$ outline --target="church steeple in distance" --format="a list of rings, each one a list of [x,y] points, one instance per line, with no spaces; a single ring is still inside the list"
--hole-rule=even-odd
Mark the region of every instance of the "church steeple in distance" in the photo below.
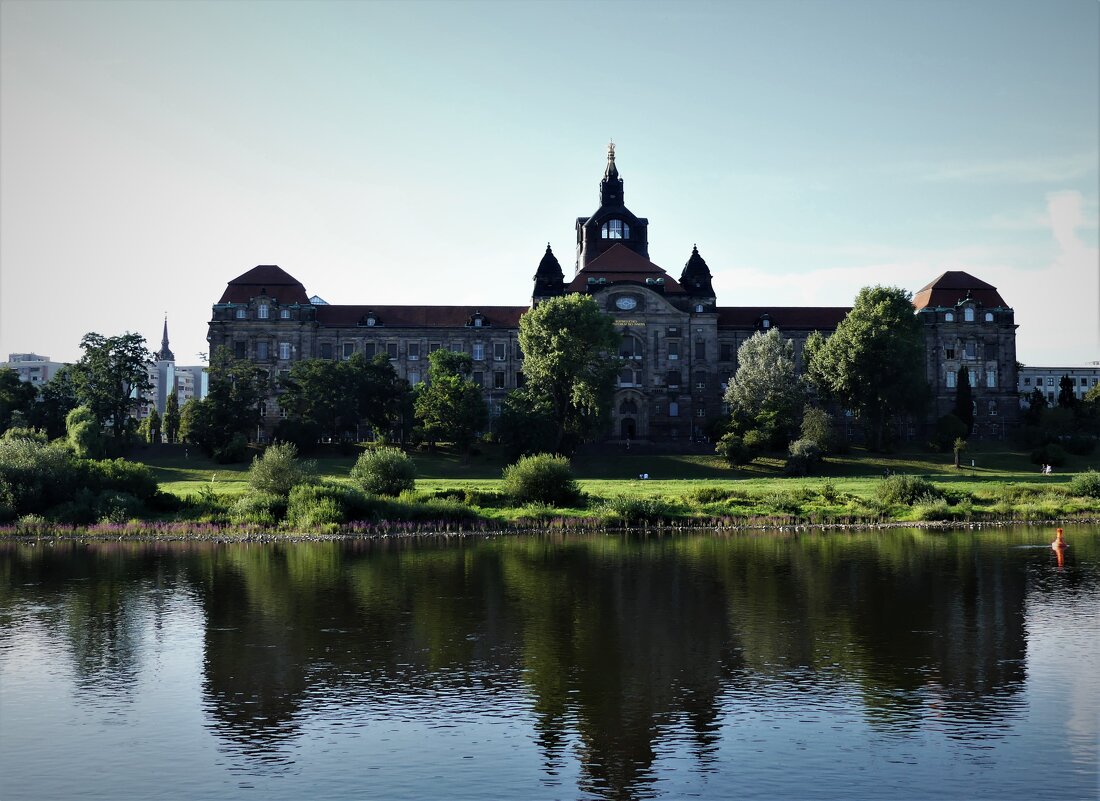
[[[169,346],[169,340],[167,324],[167,315],[165,315],[162,338],[161,349],[156,353],[158,361],[174,361],[174,355]]]
[[[615,145],[612,140],[608,146],[607,163],[601,185],[601,207],[617,206],[621,207],[624,203],[624,183],[619,174],[615,160]]]

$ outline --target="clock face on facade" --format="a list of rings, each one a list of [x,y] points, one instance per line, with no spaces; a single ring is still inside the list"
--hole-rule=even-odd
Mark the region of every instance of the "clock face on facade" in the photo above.
[[[615,300],[615,304],[618,309],[626,311],[633,310],[637,305],[636,299],[628,296],[620,296]]]

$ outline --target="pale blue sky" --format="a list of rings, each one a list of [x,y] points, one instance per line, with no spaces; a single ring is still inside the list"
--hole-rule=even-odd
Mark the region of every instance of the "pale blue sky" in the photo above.
[[[166,310],[178,361],[193,364],[205,346],[206,321],[227,280],[260,263],[277,263],[331,303],[525,304],[547,240],[569,273],[574,259],[573,219],[595,211],[608,138],[615,138],[630,209],[650,219],[651,259],[677,276],[696,242],[713,270],[720,304],[847,304],[865,283],[897,284],[915,291],[946,269],[964,269],[999,287],[1017,313],[1019,358],[1032,364],[1100,360],[1097,167],[1100,136],[1100,6],[1093,0],[1048,2],[728,2],[718,3],[444,2],[0,2],[0,354],[31,350],[65,360],[76,358],[82,333],[140,330],[155,347]]]

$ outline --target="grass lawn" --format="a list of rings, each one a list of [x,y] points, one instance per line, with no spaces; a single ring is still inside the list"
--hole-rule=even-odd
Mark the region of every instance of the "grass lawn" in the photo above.
[[[954,469],[950,454],[932,454],[922,449],[875,455],[858,448],[846,454],[829,457],[817,475],[798,479],[784,476],[782,458],[764,458],[742,468],[731,469],[718,456],[703,454],[636,454],[617,448],[581,457],[573,463],[583,491],[603,498],[618,495],[678,497],[692,488],[706,486],[734,487],[753,493],[821,486],[828,480],[840,491],[868,497],[885,471],[922,475],[937,483],[961,492],[974,492],[1004,483],[1021,483],[1054,488],[1090,466],[1100,467],[1100,454],[1069,457],[1068,463],[1051,476],[1041,476],[1024,452],[1010,450],[1003,444],[975,445],[965,453],[964,468]],[[190,449],[188,455],[156,456],[138,451],[130,457],[150,465],[164,490],[182,497],[197,492],[202,485],[213,485],[218,492],[231,495],[245,491],[248,464],[218,465]],[[461,456],[447,450],[412,453],[419,474],[417,489],[430,492],[449,488],[495,489],[506,461],[497,449],[489,448],[465,462]],[[314,457],[320,476],[345,481],[356,457],[324,454]],[[638,480],[641,473],[649,473],[650,480]]]

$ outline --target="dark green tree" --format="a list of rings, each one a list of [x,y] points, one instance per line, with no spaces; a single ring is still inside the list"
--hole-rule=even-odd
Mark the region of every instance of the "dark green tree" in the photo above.
[[[149,414],[142,421],[139,427],[139,431],[148,443],[153,444],[158,444],[161,440],[161,434],[162,422],[160,414],[155,407],[150,409]]]
[[[79,403],[76,392],[73,367],[66,365],[58,370],[53,377],[39,390],[39,402],[35,404],[31,412],[31,424],[40,430],[44,431],[50,440],[66,436],[66,417]]]
[[[244,457],[243,448],[237,445],[255,433],[261,420],[259,405],[267,392],[267,375],[250,361],[234,358],[230,350],[222,345],[212,354],[208,372],[208,392],[205,398],[192,400],[185,405],[181,419],[181,432],[187,441],[197,445],[215,458]]]
[[[576,293],[543,301],[522,316],[520,322],[519,342],[525,357],[524,372],[531,393],[545,397],[556,428],[554,452],[570,453],[579,443],[597,433],[606,423],[620,363],[615,356],[620,338],[610,317],[602,313],[593,298]]]
[[[974,408],[972,387],[968,368],[964,365],[958,370],[956,385],[956,392],[953,413],[966,427],[965,437],[969,437],[973,431],[974,417]]]
[[[816,382],[818,391],[858,413],[866,428],[868,445],[875,451],[887,447],[890,422],[895,416],[918,413],[927,404],[928,388],[924,373],[925,347],[922,326],[914,314],[910,293],[902,289],[877,286],[861,289],[853,307],[831,336],[811,349],[811,365],[809,373]]]
[[[77,397],[81,405],[87,406],[101,427],[110,429],[111,434],[125,443],[137,425],[133,415],[143,396],[152,391],[152,383],[147,368],[154,362],[142,335],[128,332],[119,336],[107,337],[91,331],[83,337],[80,346],[84,353],[73,367],[73,379]]]
[[[1067,375],[1063,375],[1059,382],[1059,390],[1057,398],[1057,403],[1060,408],[1073,409],[1077,404],[1077,399],[1074,393],[1074,380]]]
[[[11,369],[0,369],[0,434],[12,426],[14,416],[18,419],[31,420],[38,392],[34,384],[22,381],[17,372]]]
[[[1027,396],[1028,406],[1023,415],[1023,421],[1026,426],[1036,426],[1040,425],[1043,411],[1047,408],[1047,402],[1042,390],[1037,387]]]
[[[507,394],[501,403],[501,414],[496,420],[494,435],[504,448],[510,461],[522,456],[553,451],[557,438],[558,428],[547,399],[527,386],[513,390]]]
[[[173,444],[177,441],[180,425],[180,411],[178,399],[178,390],[174,382],[166,400],[165,413],[163,419],[163,426],[165,437],[168,443]]]
[[[472,360],[469,354],[452,352],[440,349],[432,353],[429,358],[428,383],[417,386],[414,401],[415,415],[427,440],[433,444],[437,441],[450,441],[467,456],[479,432],[484,429],[488,421],[488,410],[480,386],[467,377],[472,369]]]

